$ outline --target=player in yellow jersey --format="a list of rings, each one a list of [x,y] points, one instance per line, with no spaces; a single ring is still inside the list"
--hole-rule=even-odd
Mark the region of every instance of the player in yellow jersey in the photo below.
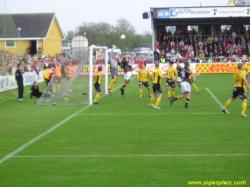
[[[246,71],[246,80],[248,78],[248,74],[250,71],[250,66],[248,66],[248,63],[247,65],[243,59],[242,63],[243,65],[243,69],[242,69],[245,73]],[[249,104],[250,102],[250,92],[248,96]],[[246,85],[244,85],[245,92],[247,92]],[[250,106],[249,107],[250,109]]]
[[[137,76],[138,82],[139,80],[140,94],[140,98],[142,98],[143,88],[143,84],[148,90],[148,96],[151,97],[151,93],[150,86],[149,86],[147,77],[151,76],[150,75],[150,71],[146,69],[146,65],[143,63],[142,62],[141,68],[138,73]]]
[[[193,85],[193,86],[196,90],[198,94],[200,93],[198,88],[197,87],[194,82],[195,79],[196,81],[196,77],[194,77],[194,81],[190,75],[189,80],[190,84]],[[193,70],[189,67],[190,70],[192,74],[194,74]]]
[[[97,93],[95,97],[93,105],[94,104],[98,104],[98,102],[97,102],[101,94],[101,86],[102,70],[102,66],[99,66],[98,69],[98,71],[94,77],[94,86]]]
[[[243,69],[243,65],[244,64],[240,63],[236,66],[238,66],[238,70],[234,75],[233,79],[234,85],[233,93],[231,97],[232,98],[228,100],[225,105],[222,109],[222,110],[225,114],[227,113],[226,110],[231,103],[238,97],[243,101],[242,106],[241,117],[248,117],[245,113],[247,106],[247,100],[245,91],[244,87],[244,83],[250,90],[250,87],[247,81],[246,77],[246,73],[241,69]]]
[[[152,81],[152,85],[154,93],[152,97],[151,98],[150,104],[148,105],[152,106],[157,109],[162,109],[159,106],[159,105],[161,101],[162,96],[163,96],[161,88],[161,80],[162,78],[166,78],[172,75],[167,75],[163,76],[162,72],[159,68],[159,62],[155,62],[155,68],[152,73],[151,77],[150,77]],[[154,101],[157,94],[159,94],[158,98],[157,99],[156,103],[154,106]]]
[[[168,99],[171,99],[170,85],[172,88],[172,98],[174,98],[175,94],[175,80],[178,74],[177,75],[177,71],[175,67],[173,67],[173,63],[175,62],[170,61],[169,63],[169,67],[166,72],[167,75],[172,75],[168,77],[166,83],[166,87],[168,95],[169,96]]]

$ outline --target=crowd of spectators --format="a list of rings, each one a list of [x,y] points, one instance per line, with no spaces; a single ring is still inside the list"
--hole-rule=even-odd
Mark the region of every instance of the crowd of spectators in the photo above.
[[[177,61],[175,60],[183,61],[187,60],[190,62],[200,63],[223,62],[235,62],[241,59],[248,60],[250,61],[250,30],[246,31],[244,27],[237,30],[225,29],[222,33],[220,29],[215,31],[213,39],[209,29],[203,30],[198,32],[194,30],[176,31],[173,33],[169,30],[170,31],[163,30],[157,32],[157,42],[155,43],[154,56],[154,60],[164,64],[168,60]]]
[[[52,57],[43,55],[34,55],[20,56],[4,50],[0,50],[0,75],[4,76],[9,75],[14,75],[17,68],[17,64],[20,62],[22,63],[22,67],[23,67],[22,71],[25,72],[29,72],[36,71],[37,75],[41,71],[48,69],[52,69],[58,61],[60,62],[62,67],[66,67],[71,60],[73,64],[75,64],[79,63],[79,59],[71,58],[67,56],[57,55],[56,57]]]

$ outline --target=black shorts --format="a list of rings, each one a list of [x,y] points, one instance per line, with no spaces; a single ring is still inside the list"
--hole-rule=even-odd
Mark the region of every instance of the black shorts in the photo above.
[[[170,87],[175,88],[175,81],[169,81],[173,79],[167,79],[166,84],[166,86],[172,86]]]
[[[148,82],[139,82],[139,86],[140,88],[142,84],[143,85],[146,87],[150,87],[149,86]]]
[[[153,92],[156,94],[162,93],[162,92],[160,84],[152,84]]]
[[[241,87],[234,87],[232,97],[232,99],[236,99],[238,97],[243,100],[247,98],[245,91],[245,89]]]
[[[61,81],[61,77],[55,76],[53,80],[55,83],[60,83]]]
[[[98,83],[94,83],[94,85],[96,92],[101,92],[101,85]]]
[[[115,68],[111,68],[111,71],[112,79],[114,79],[114,76],[118,76],[117,69]]]
[[[193,84],[194,82],[192,78],[190,78],[189,81],[190,84]]]

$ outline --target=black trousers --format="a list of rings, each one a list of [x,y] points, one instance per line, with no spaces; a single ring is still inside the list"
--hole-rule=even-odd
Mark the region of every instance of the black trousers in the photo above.
[[[23,81],[17,81],[18,91],[18,98],[20,99],[24,98],[23,97],[24,88]]]
[[[52,85],[49,85],[50,81],[49,80],[45,78],[47,88],[49,86],[50,86],[48,91],[51,92],[52,92]]]

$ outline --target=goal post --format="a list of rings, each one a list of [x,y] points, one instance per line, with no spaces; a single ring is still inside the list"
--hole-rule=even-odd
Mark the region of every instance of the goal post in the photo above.
[[[90,69],[89,74],[89,91],[92,93],[89,93],[89,104],[92,105],[93,103],[93,70],[92,72],[93,68],[93,56],[92,58],[94,50],[104,50],[105,56],[105,91],[104,93],[105,95],[108,94],[108,59],[109,61],[108,56],[108,47],[106,46],[96,46],[92,45],[91,47],[90,45],[90,52],[89,69]]]
[[[103,77],[101,86],[104,90],[103,94],[108,94],[108,47],[104,46],[92,46],[88,47],[78,47],[74,49],[77,52],[73,53],[71,60],[67,57],[58,67],[54,68],[54,73],[51,68],[50,73],[55,74],[48,85],[40,98],[36,104],[39,105],[79,105],[83,104],[92,105],[93,103],[93,95],[95,95],[93,76],[98,70],[98,66],[102,66],[102,71]],[[55,68],[58,68],[67,73],[64,76],[58,77]],[[93,58],[93,53],[95,53],[98,59],[94,65]],[[71,69],[71,77],[67,72]]]

